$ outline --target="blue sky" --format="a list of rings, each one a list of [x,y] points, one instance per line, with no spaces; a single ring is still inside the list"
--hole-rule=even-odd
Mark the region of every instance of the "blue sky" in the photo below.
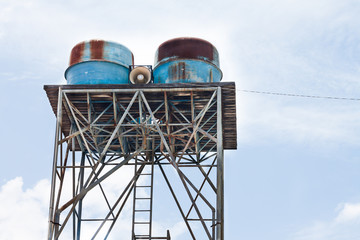
[[[43,0],[26,0],[11,1],[0,0],[0,76],[3,91],[0,95],[1,166],[0,171],[0,239],[42,239],[46,234],[48,193],[55,127],[55,119],[43,89],[44,84],[65,84],[63,74],[67,66],[71,48],[78,42],[95,38],[115,41],[125,45],[134,53],[136,64],[153,64],[156,49],[162,42],[175,37],[185,36],[200,37],[213,43],[219,51],[221,67],[225,81],[236,81],[237,96],[238,150],[225,152],[225,197],[226,239],[264,240],[345,240],[360,239],[360,101],[290,97],[249,93],[240,90],[250,90],[337,97],[359,98],[360,86],[360,2],[353,0],[336,1],[332,0],[285,0],[163,1],[158,0],[112,1],[63,1],[55,3]],[[23,231],[16,231],[20,225]]]

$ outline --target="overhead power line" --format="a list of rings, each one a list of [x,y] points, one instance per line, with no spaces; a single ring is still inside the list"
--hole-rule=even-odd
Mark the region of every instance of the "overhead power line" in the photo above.
[[[271,95],[286,96],[293,97],[312,98],[324,99],[339,100],[345,100],[356,101],[360,101],[360,98],[354,98],[342,97],[326,96],[308,95],[300,94],[282,93],[276,92],[258,91],[253,90],[235,89],[238,91],[250,93],[263,94]]]

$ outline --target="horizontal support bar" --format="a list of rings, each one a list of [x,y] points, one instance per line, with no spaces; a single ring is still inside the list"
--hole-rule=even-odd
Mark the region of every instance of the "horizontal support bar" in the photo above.
[[[122,93],[127,92],[131,93],[139,91],[148,92],[173,92],[194,91],[213,91],[217,90],[217,87],[209,87],[201,88],[203,87],[199,87],[197,88],[158,88],[148,89],[144,88],[140,89],[62,89],[62,92],[69,93],[102,93],[107,92],[111,93],[113,92],[118,93],[116,92]]]
[[[115,219],[81,219],[81,221],[90,221],[88,222],[93,221],[112,221]]]

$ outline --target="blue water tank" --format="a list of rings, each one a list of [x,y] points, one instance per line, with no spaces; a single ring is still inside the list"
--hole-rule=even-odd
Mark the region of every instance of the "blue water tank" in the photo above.
[[[129,66],[134,64],[134,60],[132,52],[126,47],[120,44],[113,42],[101,40],[91,40],[89,41],[85,41],[78,44],[72,49],[71,53],[69,66],[64,73],[68,84],[128,84]]]
[[[154,79],[154,83],[190,83],[219,82],[222,78],[222,73],[220,69],[218,52],[212,44],[204,40],[196,38],[175,38],[162,43],[156,51],[154,69],[153,73]]]

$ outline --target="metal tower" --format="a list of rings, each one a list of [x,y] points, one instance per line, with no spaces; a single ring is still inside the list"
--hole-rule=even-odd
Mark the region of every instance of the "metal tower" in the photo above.
[[[164,231],[160,234],[154,232],[153,218],[158,214],[154,209],[156,202],[155,190],[160,188],[163,193],[171,195],[178,210],[162,208],[166,212],[178,211],[187,229],[184,239],[195,239],[224,240],[224,149],[236,149],[235,83],[229,82],[217,83],[192,83],[129,85],[48,85],[44,87],[56,117],[56,125],[49,218],[48,239],[170,239],[172,231]]]

